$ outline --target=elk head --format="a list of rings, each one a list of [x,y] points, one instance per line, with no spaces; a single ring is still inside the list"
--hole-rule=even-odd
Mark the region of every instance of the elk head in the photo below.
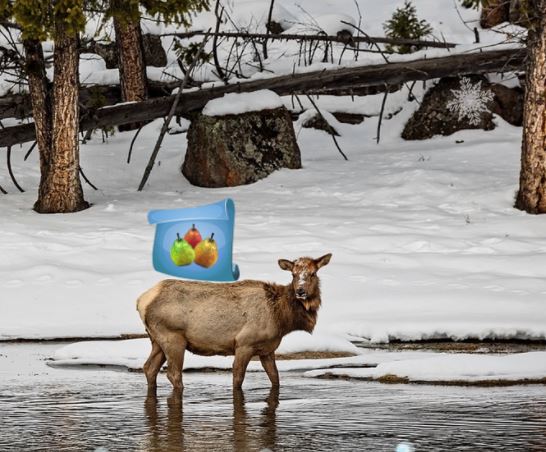
[[[319,296],[319,280],[316,272],[322,267],[328,264],[332,255],[333,254],[329,253],[317,259],[307,257],[303,257],[293,261],[282,259],[278,261],[280,268],[284,270],[291,271],[293,277],[291,285],[296,299],[302,303],[307,311],[314,305],[311,301]]]

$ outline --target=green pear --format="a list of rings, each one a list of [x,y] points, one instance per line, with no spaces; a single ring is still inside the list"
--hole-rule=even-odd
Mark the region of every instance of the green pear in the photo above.
[[[177,232],[177,239],[175,239],[170,251],[170,255],[171,259],[175,265],[180,266],[185,266],[190,264],[194,261],[195,257],[195,252],[193,248],[186,240],[182,239]]]

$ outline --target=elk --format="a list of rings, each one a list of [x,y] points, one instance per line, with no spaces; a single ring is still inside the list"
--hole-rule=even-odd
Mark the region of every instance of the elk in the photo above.
[[[150,391],[156,389],[157,374],[167,360],[167,376],[176,391],[183,389],[182,374],[185,349],[199,355],[234,355],[233,372],[233,388],[241,388],[249,361],[254,356],[258,356],[272,386],[279,387],[279,378],[275,358],[275,351],[286,334],[296,330],[313,332],[317,319],[317,313],[321,305],[320,286],[317,270],[329,263],[332,254],[327,254],[317,259],[302,257],[293,261],[282,259],[278,261],[280,268],[292,272],[292,282],[284,285],[255,280],[248,280],[232,283],[218,283],[176,280],[163,280],[138,298],[137,309],[151,341],[152,350],[143,368]]]

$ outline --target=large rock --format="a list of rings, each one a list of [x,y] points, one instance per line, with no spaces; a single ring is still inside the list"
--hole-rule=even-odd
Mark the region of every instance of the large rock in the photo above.
[[[523,121],[524,97],[524,91],[521,87],[509,88],[500,84],[493,84],[489,87],[494,94],[494,101],[491,107],[492,112],[499,115],[506,121],[515,126],[521,126]]]
[[[493,117],[491,112],[487,112],[483,113],[478,124],[473,124],[466,118],[459,120],[458,113],[450,111],[447,107],[448,102],[452,99],[453,95],[452,90],[460,90],[460,78],[443,78],[434,87],[427,91],[418,110],[413,115],[406,124],[402,133],[402,138],[409,140],[414,140],[427,139],[437,135],[450,135],[460,130],[467,129],[477,129],[490,130],[494,129]],[[482,81],[482,88],[486,88],[484,79],[480,77],[469,77],[474,84],[478,81]]]
[[[411,140],[428,139],[435,135],[450,135],[457,131],[467,129],[475,129],[492,130],[495,126],[492,113],[496,114],[512,125],[521,126],[522,124],[524,97],[524,91],[521,87],[509,88],[500,84],[491,84],[482,76],[467,76],[474,83],[481,82],[482,89],[492,91],[494,95],[493,100],[489,106],[490,111],[483,113],[479,124],[471,124],[468,119],[459,120],[458,114],[447,109],[447,104],[453,98],[452,90],[460,90],[460,78],[444,78],[426,93],[420,107],[406,124],[402,133],[402,139]]]
[[[205,187],[222,187],[249,184],[264,178],[279,168],[301,169],[301,158],[294,131],[290,113],[283,107],[272,109],[221,116],[208,116],[200,113],[192,122],[187,134],[188,146],[182,169],[184,176],[194,185]]]

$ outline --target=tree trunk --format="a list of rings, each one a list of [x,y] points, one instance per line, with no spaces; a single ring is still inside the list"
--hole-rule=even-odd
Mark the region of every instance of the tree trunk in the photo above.
[[[546,0],[537,0],[535,22],[529,30],[528,45],[528,58],[523,119],[523,135],[520,180],[520,186],[516,202],[516,207],[529,213],[537,214],[546,212]]]
[[[114,16],[114,25],[119,58],[119,64],[120,82],[123,102],[136,101],[141,101],[147,99],[146,73],[143,55],[141,30],[139,21],[135,22],[131,22],[128,20],[121,20]]]
[[[25,50],[25,67],[28,80],[29,89],[36,134],[36,139],[39,152],[41,178],[40,182],[38,200],[44,196],[52,149],[52,123],[51,100],[45,68],[45,63],[41,41],[28,39],[23,41],[23,45]]]
[[[54,46],[54,75],[52,123],[53,128],[51,152],[48,169],[40,196],[35,205],[35,210],[40,213],[62,213],[75,212],[90,207],[83,197],[83,192],[79,176],[79,145],[78,141],[79,119],[78,94],[79,72],[78,36],[74,34],[68,34],[61,25],[57,25]]]

